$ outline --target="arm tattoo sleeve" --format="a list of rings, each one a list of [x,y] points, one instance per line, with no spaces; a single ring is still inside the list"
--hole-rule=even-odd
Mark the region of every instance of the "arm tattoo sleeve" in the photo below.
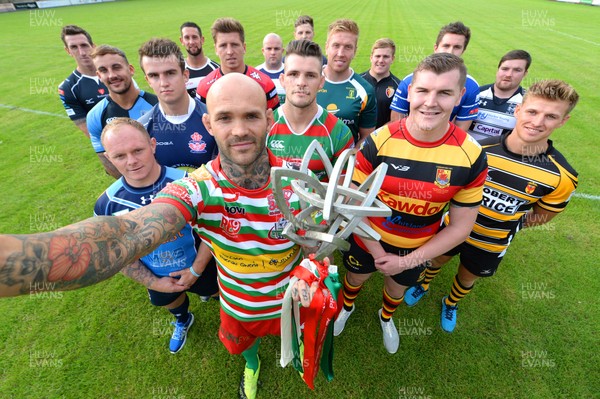
[[[124,267],[131,264],[179,232],[186,222],[183,216],[174,206],[167,204],[150,204],[120,217],[97,217],[88,219],[52,232],[29,235],[0,236],[0,297],[24,294],[30,291],[33,285],[39,290],[41,285],[48,290],[70,290],[93,284],[111,277]]]

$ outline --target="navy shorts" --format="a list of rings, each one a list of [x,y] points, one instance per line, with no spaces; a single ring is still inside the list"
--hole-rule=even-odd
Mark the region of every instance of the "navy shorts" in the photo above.
[[[377,271],[374,264],[374,260],[371,254],[362,249],[356,242],[352,234],[347,241],[352,245],[347,252],[342,252],[344,265],[348,271],[358,274],[369,274]],[[417,284],[427,264],[424,263],[416,267],[404,271],[398,274],[391,276],[394,281],[399,284],[405,286],[412,286]],[[383,242],[381,244],[386,252],[398,254],[403,257],[416,249],[402,249],[394,247]]]
[[[213,257],[207,265],[203,273],[189,289],[181,292],[169,293],[160,292],[149,289],[147,289],[151,303],[156,306],[166,306],[174,301],[184,292],[191,292],[201,296],[212,296],[218,292],[217,273],[215,261]]]

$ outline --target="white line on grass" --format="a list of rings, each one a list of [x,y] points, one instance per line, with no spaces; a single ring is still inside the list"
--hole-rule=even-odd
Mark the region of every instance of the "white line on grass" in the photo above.
[[[563,32],[548,28],[548,30],[564,35],[572,38],[577,39],[596,46],[600,46],[600,43],[597,43],[580,37]]]
[[[24,108],[16,106],[4,104],[0,104],[0,108],[10,109],[11,110],[15,110],[32,113],[41,115],[45,115],[57,117],[62,118],[68,118],[66,115],[36,110],[32,109]]]
[[[583,198],[592,200],[596,201],[600,201],[600,196],[596,195],[592,195],[583,193],[574,193],[573,196]]]

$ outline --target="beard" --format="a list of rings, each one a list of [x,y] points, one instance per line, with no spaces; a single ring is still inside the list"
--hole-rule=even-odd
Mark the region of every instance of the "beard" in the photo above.
[[[187,53],[192,56],[197,56],[201,54],[202,52],[202,47],[198,47],[200,48],[196,48],[195,50],[189,49],[186,48]]]

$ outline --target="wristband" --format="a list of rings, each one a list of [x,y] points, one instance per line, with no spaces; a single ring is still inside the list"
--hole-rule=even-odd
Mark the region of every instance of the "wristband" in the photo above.
[[[201,277],[202,273],[199,274],[195,272],[194,267],[193,269],[193,265],[192,267],[191,265],[189,269],[193,276],[197,277],[197,278]]]

